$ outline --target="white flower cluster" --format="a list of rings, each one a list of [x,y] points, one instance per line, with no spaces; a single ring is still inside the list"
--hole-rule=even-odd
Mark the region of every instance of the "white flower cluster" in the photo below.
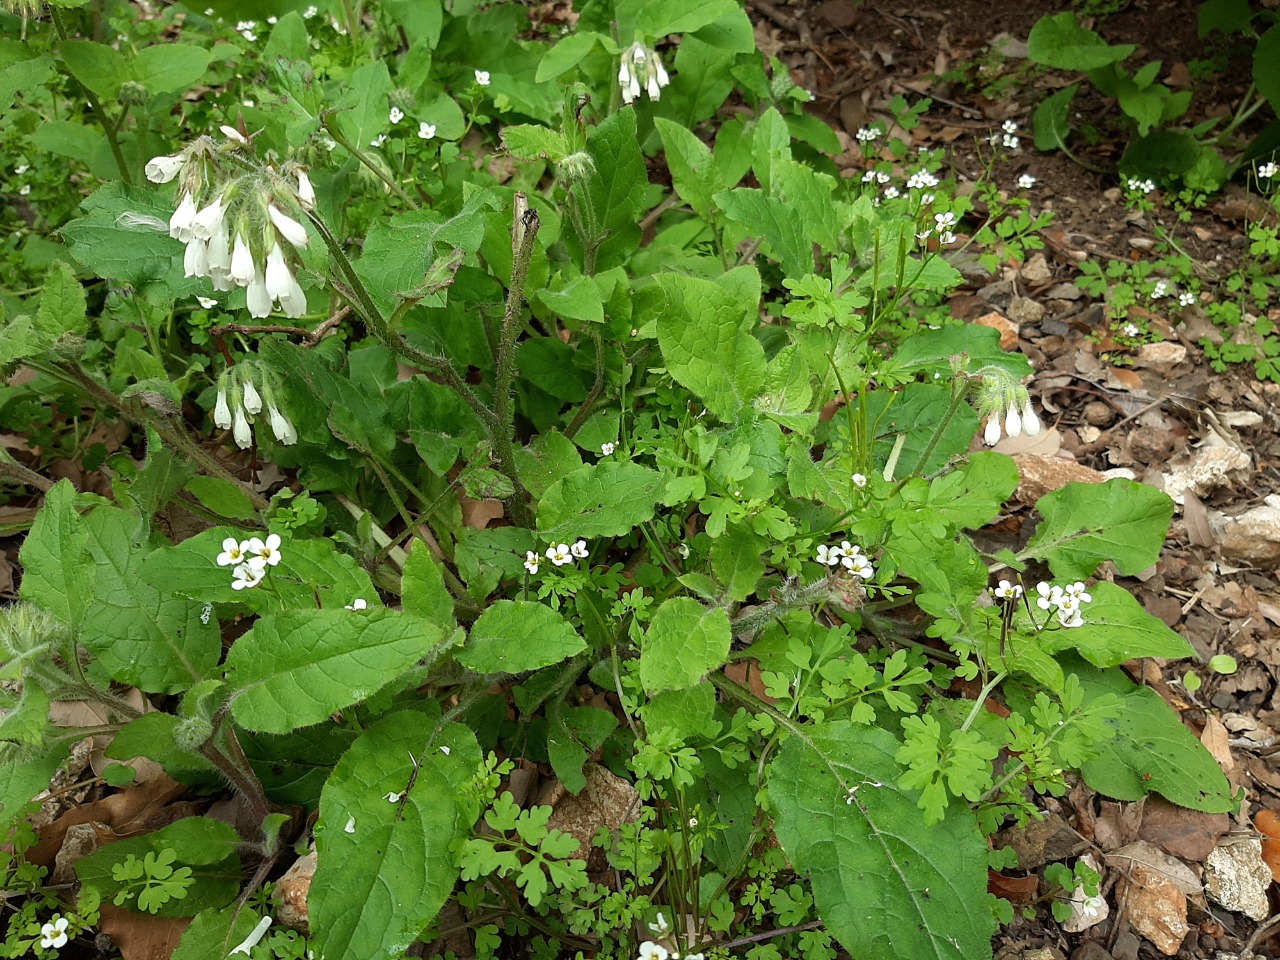
[[[1017,135],[1018,127],[1017,123],[1012,120],[1005,120],[1002,124],[1000,130],[995,132],[988,137],[988,142],[993,145],[1002,144],[1006,149],[1017,150],[1021,144]]]
[[[1179,295],[1178,300],[1180,306],[1185,307],[1189,307],[1195,304],[1197,300],[1197,298],[1195,294],[1191,292],[1184,292]]]
[[[1160,279],[1155,284],[1150,294],[1151,300],[1160,299],[1168,296],[1169,290],[1168,280]]]
[[[235,29],[242,35],[245,40],[251,43],[256,41],[258,38],[255,30],[257,26],[257,22],[253,20],[242,20],[237,22]]]
[[[864,173],[862,180],[863,183],[874,183],[882,185],[889,183],[891,178],[889,174],[883,171],[869,170]]]
[[[1040,432],[1041,424],[1028,395],[1019,408],[1011,405],[1006,408],[1003,415],[1003,422],[999,415],[995,413],[988,417],[984,430],[984,442],[993,447],[1001,438],[1001,428],[1003,424],[1003,434],[1013,439],[1024,434],[1032,438]]]
[[[870,125],[861,127],[856,131],[855,138],[859,143],[871,143],[878,139],[882,134],[882,130],[877,126]]]
[[[917,240],[923,242],[929,238],[936,228],[938,242],[942,245],[948,245],[954,243],[958,239],[952,228],[956,225],[956,215],[951,212],[942,212],[934,215],[934,227],[928,228],[916,234]]]
[[[1128,190],[1141,193],[1145,195],[1153,192],[1157,187],[1152,179],[1128,178],[1126,184]]]
[[[545,550],[545,557],[558,567],[572,563],[576,559],[584,559],[590,554],[585,539],[579,539],[572,545],[564,543],[554,544]],[[527,551],[524,566],[530,575],[536,575],[540,567],[541,557],[534,551]]]
[[[648,93],[650,99],[656,101],[660,99],[661,89],[669,84],[670,79],[656,51],[636,41],[621,54],[618,76],[622,99],[625,103],[630,104],[640,97],[642,90]]]
[[[1257,168],[1257,176],[1261,179],[1270,179],[1276,176],[1280,170],[1280,166],[1274,161],[1270,161]]]
[[[229,291],[238,287],[246,288],[248,312],[257,319],[270,316],[274,302],[285,315],[295,319],[306,314],[306,297],[285,256],[309,245],[308,232],[292,213],[315,206],[315,192],[305,168],[290,164],[285,167],[292,179],[269,168],[228,178],[219,175],[217,152],[247,146],[249,141],[233,127],[222,126],[229,143],[218,148],[209,137],[200,138],[176,155],[155,157],[146,164],[145,174],[152,183],[163,184],[179,178],[179,203],[169,222],[169,235],[186,244],[184,263],[186,277],[209,277],[216,291]]]
[[[1080,614],[1082,605],[1091,602],[1092,598],[1083,582],[1078,581],[1065,587],[1052,585],[1047,582],[1040,582],[1036,588],[1039,595],[1037,606],[1044,611],[1053,610],[1063,628],[1071,628],[1083,625],[1084,621]]]
[[[218,566],[233,566],[233,589],[240,590],[256,587],[264,577],[268,568],[280,564],[281,538],[276,534],[270,534],[264,539],[255,537],[242,541],[227,537],[222,544],[223,551],[215,558]]]
[[[913,190],[921,190],[938,186],[940,182],[939,178],[927,170],[921,169],[909,177],[907,181],[907,188]]]
[[[231,429],[237,446],[244,450],[252,444],[251,425],[266,405],[270,426],[277,441],[285,445],[297,443],[298,435],[296,429],[277,404],[274,384],[271,377],[259,373],[260,391],[254,382],[252,363],[246,362],[227,368],[219,378],[213,417],[215,425],[221,429]]]
[[[70,941],[67,932],[69,925],[69,919],[55,914],[52,920],[43,924],[40,933],[41,937],[40,942],[41,948],[58,950]]]
[[[852,576],[869,580],[875,573],[874,568],[867,556],[861,552],[861,547],[846,540],[835,546],[821,545],[817,548],[816,561],[827,566],[841,566],[849,571]]]

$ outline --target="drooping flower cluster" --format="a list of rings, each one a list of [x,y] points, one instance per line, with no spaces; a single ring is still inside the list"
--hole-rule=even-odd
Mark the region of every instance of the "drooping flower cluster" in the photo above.
[[[982,369],[979,373],[981,380],[977,403],[979,416],[985,421],[983,437],[987,445],[995,445],[1003,435],[1013,438],[1024,434],[1033,438],[1040,432],[1041,424],[1032,404],[1028,391],[1015,377],[998,367],[991,366]]]
[[[1071,628],[1083,625],[1084,621],[1080,612],[1083,605],[1091,602],[1092,598],[1083,582],[1078,581],[1064,587],[1041,582],[1036,587],[1039,597],[1036,602],[1039,608],[1047,611],[1052,610],[1056,615],[1060,624],[1065,628]]]
[[[650,99],[656,101],[660,99],[661,89],[669,84],[670,79],[656,51],[636,41],[621,54],[618,80],[623,101],[628,104],[638,99],[642,91],[647,92]]]
[[[869,579],[874,576],[874,568],[867,556],[862,553],[861,547],[846,540],[835,546],[820,545],[817,549],[816,561],[827,566],[841,566],[853,576],[862,579]]]
[[[254,537],[241,541],[234,538],[226,538],[222,544],[222,551],[215,560],[219,566],[232,566],[232,588],[236,590],[250,589],[257,586],[266,574],[269,567],[279,565],[281,557],[281,537],[276,534],[269,534],[265,539]]]
[[[149,180],[160,185],[178,179],[178,205],[169,222],[169,234],[185,244],[184,269],[186,277],[208,277],[217,292],[245,288],[249,313],[256,318],[269,317],[275,304],[290,319],[305,315],[307,300],[290,264],[309,243],[309,237],[299,218],[315,204],[315,190],[305,169],[290,162],[280,172],[269,165],[244,171],[226,169],[225,156],[247,148],[250,142],[233,127],[222,126],[225,143],[201,136],[176,155],[154,157],[144,168]]]
[[[213,418],[215,425],[221,429],[231,429],[237,446],[244,450],[250,446],[253,438],[251,428],[257,416],[261,414],[265,403],[270,426],[277,441],[285,445],[297,443],[298,433],[277,402],[276,385],[272,376],[248,360],[223,371],[218,382]]]

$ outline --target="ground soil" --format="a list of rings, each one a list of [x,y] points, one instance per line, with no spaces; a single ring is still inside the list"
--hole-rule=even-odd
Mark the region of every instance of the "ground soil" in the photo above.
[[[1213,373],[1199,344],[1212,329],[1197,308],[1183,315],[1152,302],[1147,320],[1186,355],[1171,365],[1144,366],[1107,336],[1113,326],[1106,303],[1048,298],[1045,293],[1078,277],[1082,260],[1139,259],[1149,254],[1162,229],[1173,234],[1198,264],[1207,297],[1247,252],[1241,211],[1257,209],[1241,182],[1183,224],[1163,202],[1152,215],[1135,215],[1125,206],[1114,167],[1125,142],[1113,103],[1085,96],[1076,108],[1095,128],[1093,142],[1080,144],[1081,159],[1108,172],[1091,172],[1059,153],[1038,153],[1029,143],[991,170],[1012,193],[1019,174],[1033,174],[1032,209],[1054,211],[1041,264],[1009,263],[995,276],[974,275],[951,302],[957,314],[1008,313],[1010,291],[1045,306],[1043,315],[1004,327],[1011,345],[1027,354],[1038,371],[1030,387],[1052,423],[1052,455],[1101,472],[1126,467],[1136,479],[1162,486],[1171,460],[1198,458],[1222,430],[1241,467],[1181,505],[1159,564],[1135,578],[1115,577],[1206,657],[1227,652],[1242,667],[1233,677],[1212,677],[1194,694],[1178,683],[1187,664],[1129,664],[1132,675],[1158,690],[1208,746],[1248,799],[1230,835],[1257,836],[1258,813],[1280,805],[1280,769],[1273,731],[1280,727],[1276,690],[1280,669],[1280,593],[1275,560],[1230,556],[1204,518],[1231,520],[1280,487],[1280,445],[1276,438],[1280,385],[1259,383],[1248,366]],[[1032,111],[1044,97],[1077,77],[1029,68],[1017,53],[1038,18],[1069,5],[1021,0],[942,0],[917,4],[893,0],[797,0],[790,4],[748,0],[762,48],[775,53],[814,95],[813,111],[850,137],[864,123],[892,118],[887,105],[896,94],[934,100],[919,129],[902,134],[912,146],[943,147],[961,185],[980,176],[990,161],[984,138],[1008,118],[1029,134]],[[1227,45],[1206,43],[1197,34],[1196,3],[1185,0],[1133,0],[1114,13],[1083,19],[1110,42],[1138,44],[1133,62],[1162,61],[1161,77],[1171,85],[1214,56],[1219,71],[1194,82],[1190,123],[1236,108],[1248,85],[1249,59]],[[1125,877],[1110,869],[1103,886],[1111,917],[1081,933],[1067,933],[1043,910],[1004,929],[995,945],[998,958],[1118,960],[1165,955],[1145,936]],[[1129,805],[1111,803],[1080,786],[1065,803],[1046,805],[1050,818],[1074,838],[1070,850],[1105,850],[1122,839],[1162,837],[1161,811]],[[1187,958],[1236,955],[1257,931],[1252,949],[1263,957],[1280,948],[1255,921],[1198,894],[1187,901],[1189,933],[1170,955]],[[1206,849],[1184,860],[1200,875]],[[1128,824],[1116,835],[1098,824]]]

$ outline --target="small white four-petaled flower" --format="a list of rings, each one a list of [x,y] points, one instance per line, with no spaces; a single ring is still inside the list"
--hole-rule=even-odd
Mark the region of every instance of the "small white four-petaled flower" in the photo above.
[[[397,106],[391,106],[389,113],[389,121],[393,124],[398,124],[405,116],[404,112]]]
[[[425,121],[419,123],[418,137],[425,140],[431,139],[436,135],[437,126]]]
[[[474,70],[475,82],[481,86],[488,86],[491,82],[491,76],[488,71],[480,70]]]
[[[40,946],[45,949],[59,949],[67,943],[69,938],[66,932],[69,926],[69,922],[67,918],[55,915],[52,921],[43,924],[41,928],[41,935]]]
[[[546,557],[556,566],[561,566],[571,563],[573,558],[569,544],[562,543],[558,545],[553,545],[546,550]]]
[[[615,444],[612,442],[605,442],[600,449],[603,456],[611,456],[614,452],[616,448]]]
[[[537,575],[540,565],[540,558],[535,551],[530,550],[526,552],[526,558],[523,565],[530,575]]]
[[[1003,579],[999,581],[998,585],[992,592],[997,599],[1008,601],[1015,601],[1023,596],[1023,587],[1019,584],[1012,583]]]

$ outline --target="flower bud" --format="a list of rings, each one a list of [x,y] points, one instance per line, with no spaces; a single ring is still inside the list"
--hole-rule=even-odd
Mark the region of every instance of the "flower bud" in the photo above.
[[[309,238],[304,227],[297,221],[283,212],[274,204],[269,204],[268,209],[269,217],[283,238],[296,248],[305,248],[309,242]]]
[[[126,81],[121,84],[118,96],[118,102],[124,106],[144,106],[149,102],[151,94],[144,85],[136,81]]]
[[[145,174],[151,182],[159,184],[167,183],[173,180],[183,168],[184,160],[180,154],[171,156],[160,156],[152,158],[145,166]]]

